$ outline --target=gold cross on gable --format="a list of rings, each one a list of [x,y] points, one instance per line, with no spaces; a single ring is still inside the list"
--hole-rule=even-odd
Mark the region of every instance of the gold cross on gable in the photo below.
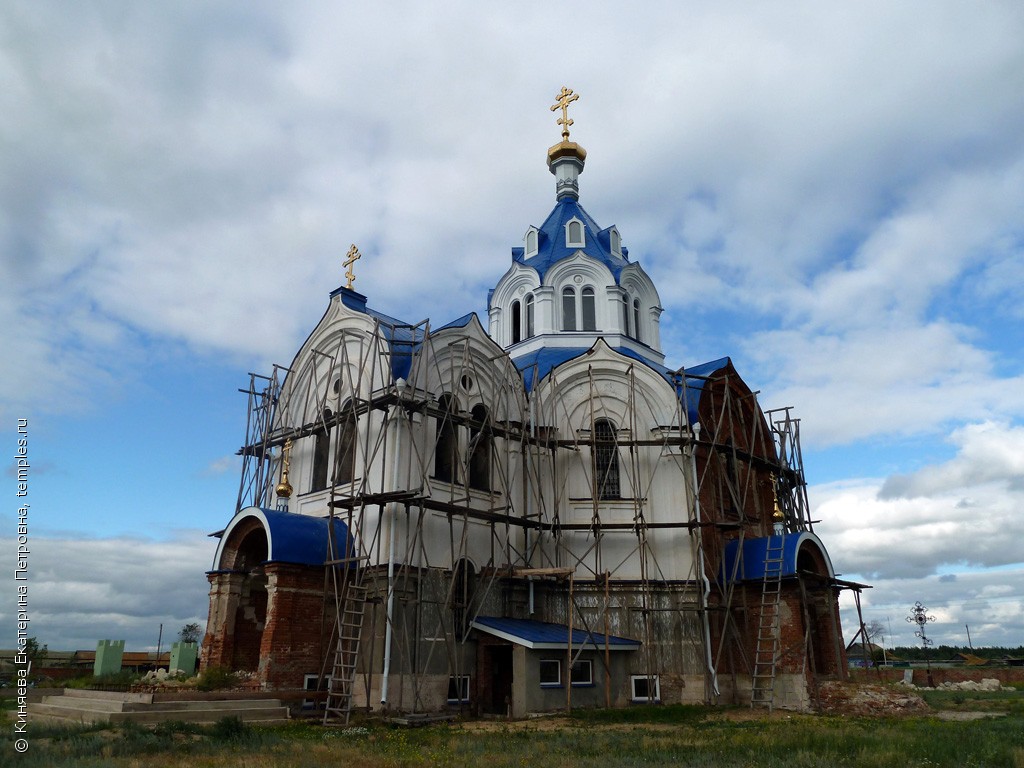
[[[346,268],[345,276],[347,280],[346,288],[350,290],[353,288],[353,283],[355,279],[355,275],[352,268],[355,262],[361,258],[361,255],[355,244],[352,244],[347,254],[347,260],[343,262],[342,266]]]
[[[557,124],[563,126],[562,135],[563,140],[567,141],[569,137],[569,126],[573,125],[574,121],[569,117],[567,112],[569,104],[579,99],[579,95],[574,93],[571,89],[563,86],[560,93],[556,98],[556,103],[550,107],[551,112],[561,108],[562,112],[562,117],[557,120]]]

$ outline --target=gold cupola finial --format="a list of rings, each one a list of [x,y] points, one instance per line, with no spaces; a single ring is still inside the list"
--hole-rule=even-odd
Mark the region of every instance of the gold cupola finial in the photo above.
[[[573,90],[563,86],[560,93],[556,98],[556,103],[550,107],[551,112],[560,108],[562,112],[562,116],[557,120],[557,124],[562,126],[562,137],[563,141],[568,141],[570,133],[569,128],[575,122],[568,115],[568,108],[569,104],[579,99],[579,95],[574,93]]]
[[[773,473],[771,476],[774,504],[774,511],[772,515],[774,533],[779,534],[784,533],[785,519],[785,514],[780,508],[778,496],[778,480]]]
[[[276,493],[278,497],[285,499],[289,499],[293,492],[293,488],[289,481],[290,455],[292,445],[292,441],[289,437],[286,441],[283,447],[282,458],[282,471],[281,480],[276,487]]]
[[[356,277],[353,270],[354,263],[361,258],[361,254],[355,244],[352,244],[347,254],[347,259],[344,261],[342,266],[346,268],[345,276],[347,279],[346,289],[352,290],[354,281]]]

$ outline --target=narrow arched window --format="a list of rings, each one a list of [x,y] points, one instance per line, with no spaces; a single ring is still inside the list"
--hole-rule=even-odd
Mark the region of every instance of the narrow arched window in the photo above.
[[[522,340],[521,329],[522,312],[520,302],[517,300],[512,303],[511,310],[511,330],[512,344],[515,344]]]
[[[593,287],[584,287],[581,292],[582,314],[582,330],[587,331],[596,331],[596,314],[595,293]]]
[[[310,491],[324,490],[327,486],[330,452],[330,430],[333,420],[333,414],[330,409],[324,409],[321,417],[318,421],[314,436],[313,468]]]
[[[536,254],[538,247],[538,236],[536,230],[531,229],[527,232],[526,239],[526,256],[528,257]]]
[[[612,255],[621,258],[621,239],[617,230],[613,228],[609,234],[610,244],[610,248]]]
[[[575,290],[571,287],[565,287],[562,291],[562,329],[566,331],[576,331],[576,297]]]
[[[474,407],[471,413],[473,423],[470,430],[469,486],[474,489],[489,491],[491,483],[491,459],[493,451],[493,440],[490,428],[489,417],[487,408],[481,404]]]
[[[436,418],[436,432],[434,466],[434,477],[439,480],[451,483],[457,482],[459,458],[458,447],[458,431],[453,417],[458,409],[457,401],[451,395],[443,394],[438,399],[438,408],[439,412]]]
[[[616,499],[620,498],[619,458],[616,442],[616,435],[617,429],[612,421],[605,419],[600,419],[594,422],[594,448],[593,452],[595,497],[602,500]]]
[[[634,299],[633,304],[633,336],[638,341],[642,341],[641,334],[641,316],[640,303],[639,299]]]
[[[534,298],[532,294],[528,294],[525,298],[525,327],[523,336],[528,339],[534,337]]]
[[[585,245],[584,238],[584,231],[582,222],[577,219],[571,219],[566,226],[566,247],[582,247]]]
[[[357,432],[355,415],[351,410],[347,410],[339,423],[339,429],[335,463],[334,483],[338,484],[350,482],[355,478],[355,462],[357,442]]]

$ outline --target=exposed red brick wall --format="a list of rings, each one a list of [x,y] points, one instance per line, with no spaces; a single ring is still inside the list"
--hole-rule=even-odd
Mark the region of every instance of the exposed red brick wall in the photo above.
[[[268,608],[259,655],[259,679],[265,688],[302,687],[304,674],[320,672],[328,643],[334,615],[325,616],[323,568],[275,563],[265,566],[268,582]]]

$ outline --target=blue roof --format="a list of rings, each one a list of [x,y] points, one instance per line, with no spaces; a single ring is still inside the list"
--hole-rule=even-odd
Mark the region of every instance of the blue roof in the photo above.
[[[367,297],[348,288],[342,287],[334,291],[331,295],[340,295],[343,304],[350,309],[367,315],[379,321],[379,326],[390,347],[390,355],[393,380],[401,378],[407,379],[411,370],[413,356],[418,352],[425,337],[423,327],[410,324],[368,307]],[[462,328],[469,324],[476,313],[469,313],[435,330],[434,332],[450,328]]]
[[[645,364],[659,373],[675,388],[677,396],[684,401],[690,425],[699,422],[698,409],[700,398],[706,379],[719,370],[731,365],[731,358],[725,357],[683,370],[684,381],[676,372],[646,358],[641,354],[627,347],[612,347],[616,352]],[[588,352],[591,347],[574,347],[570,348],[543,348],[523,355],[512,360],[523,376],[525,389],[529,392],[557,367]]]
[[[221,536],[221,543],[215,556],[215,564],[220,562],[221,551],[235,526],[247,518],[253,517],[261,521],[266,532],[268,548],[267,563],[278,562],[323,567],[328,557],[328,529],[329,519],[265,508],[249,507],[239,512],[232,520]],[[352,551],[352,541],[345,523],[335,517],[334,524],[336,555],[334,559],[343,557],[343,542],[349,542],[349,551]]]
[[[768,552],[769,541],[774,547],[778,547],[779,535],[742,540],[742,548],[739,539],[733,540],[726,544],[723,566],[723,582],[764,579],[765,574],[765,563]],[[796,575],[798,555],[801,547],[809,545],[818,549],[823,557],[827,567],[829,577],[835,576],[828,554],[818,537],[810,532],[786,533],[781,536],[783,561],[781,574],[783,577]],[[737,574],[733,578],[734,568]]]
[[[603,230],[575,199],[566,197],[558,201],[548,217],[538,230],[538,253],[527,259],[523,248],[512,248],[513,260],[535,269],[542,283],[547,271],[555,264],[581,250],[588,255],[602,262],[608,267],[617,283],[621,272],[629,263],[627,248],[622,248],[623,257],[613,256],[610,246],[610,227]],[[585,234],[583,248],[566,246],[565,224],[574,217],[583,222]]]
[[[481,616],[472,622],[473,628],[533,649],[563,650],[567,648],[569,637],[568,626],[526,619]],[[591,649],[604,649],[606,641],[605,635],[600,633],[589,633],[583,630],[573,628],[571,638],[573,647],[577,648],[585,646]],[[641,645],[640,641],[616,636],[607,635],[607,643],[610,650],[637,650]]]

